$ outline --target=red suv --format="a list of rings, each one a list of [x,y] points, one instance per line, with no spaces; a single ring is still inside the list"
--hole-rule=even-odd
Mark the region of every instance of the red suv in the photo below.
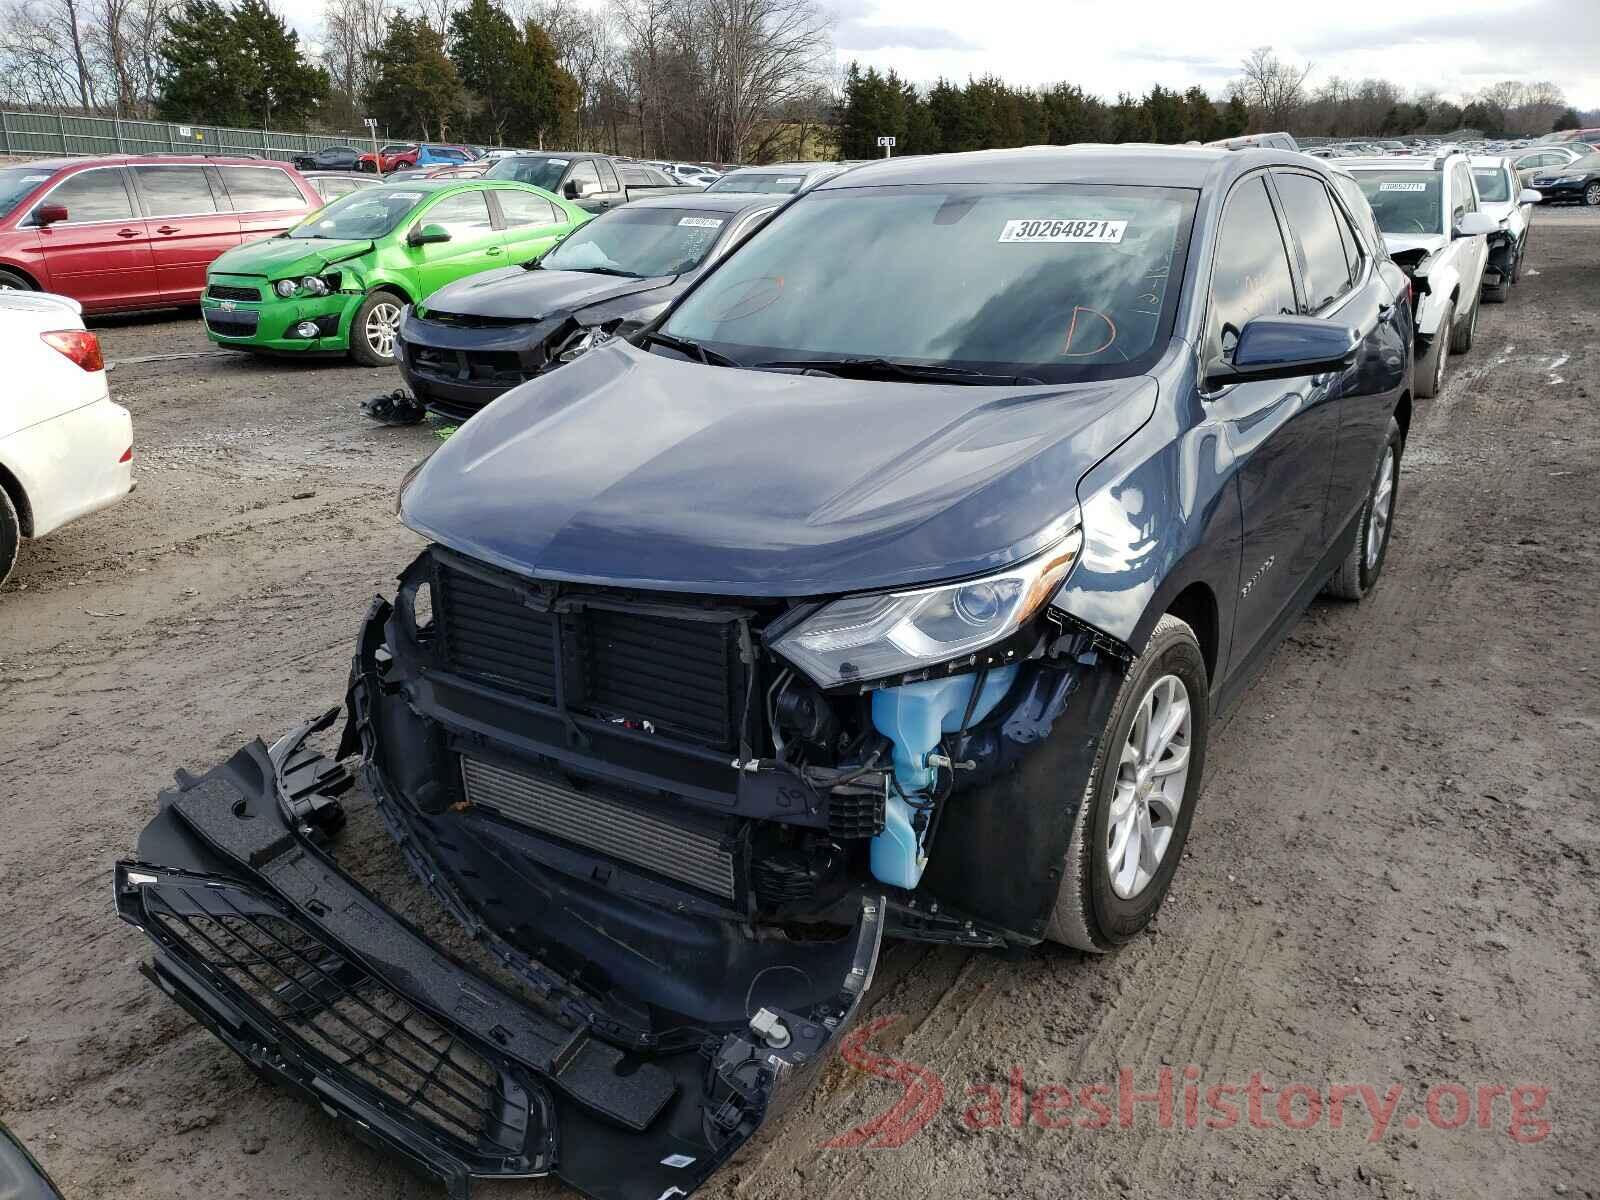
[[[224,251],[241,243],[280,232],[324,203],[305,178],[287,164],[264,159],[175,156],[114,156],[98,158],[46,160],[0,168],[0,288],[42,289],[73,297],[90,313],[198,302],[209,264]]]

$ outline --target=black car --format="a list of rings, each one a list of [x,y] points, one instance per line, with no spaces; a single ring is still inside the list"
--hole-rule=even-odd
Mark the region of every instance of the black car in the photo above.
[[[307,154],[294,154],[291,160],[295,167],[302,170],[323,170],[354,171],[358,169],[357,162],[362,151],[350,146],[328,146]]]
[[[771,197],[697,195],[646,198],[606,213],[578,228],[537,262],[477,274],[447,286],[401,316],[396,354],[406,383],[419,403],[443,416],[463,421],[512,387],[575,358],[611,336],[628,334],[653,320],[718,259],[777,210],[778,201]]]
[[[1534,175],[1529,186],[1541,193],[1544,202],[1577,202],[1589,207],[1600,207],[1600,152],[1585,155],[1564,166],[1545,168]]]
[[[339,710],[196,777],[183,772],[114,879],[118,912],[153,938],[159,986],[253,1065],[465,1195],[468,1177],[555,1174],[587,1194],[631,1200],[687,1195],[745,1144],[835,1046],[871,983],[883,937],[1018,951],[1044,940],[1108,952],[1148,927],[1177,871],[1200,792],[1212,723],[1319,591],[1358,601],[1380,580],[1413,397],[1408,281],[1371,240],[1371,221],[1318,161],[1284,151],[1085,146],[912,157],[868,164],[799,195],[687,290],[659,322],[520,387],[470,420],[401,485],[399,517],[430,543],[360,625],[338,749],[319,757],[308,742]],[[419,883],[533,999],[522,999],[451,956],[343,872],[326,847],[357,768]]]

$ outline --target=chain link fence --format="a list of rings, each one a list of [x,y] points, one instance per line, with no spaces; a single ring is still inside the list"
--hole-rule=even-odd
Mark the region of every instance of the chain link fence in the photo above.
[[[160,122],[7,111],[0,111],[0,155],[26,156],[41,155],[178,154],[256,156],[283,160],[332,145],[352,145],[365,150],[371,147],[371,134],[312,134],[256,129],[251,130]]]

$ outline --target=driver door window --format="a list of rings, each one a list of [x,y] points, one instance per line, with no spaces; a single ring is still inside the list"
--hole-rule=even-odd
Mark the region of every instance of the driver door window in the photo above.
[[[574,165],[567,179],[567,184],[577,184],[577,194],[594,194],[600,190],[600,179],[596,168],[592,160],[584,160]]]
[[[1230,195],[1219,232],[1211,289],[1211,301],[1205,349],[1206,361],[1219,357],[1230,360],[1240,331],[1252,317],[1296,313],[1297,307],[1287,248],[1263,178],[1258,176],[1240,183]]]
[[[419,246],[420,272],[424,295],[456,279],[504,262],[503,236],[494,227],[484,191],[471,191],[445,197],[423,212],[416,223],[422,227],[438,225],[450,234],[450,241]]]

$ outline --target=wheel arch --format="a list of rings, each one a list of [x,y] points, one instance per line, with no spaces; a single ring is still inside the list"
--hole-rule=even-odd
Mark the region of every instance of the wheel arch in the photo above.
[[[8,260],[0,260],[0,269],[22,277],[35,290],[44,290],[44,286],[36,274],[21,265]]]
[[[0,460],[0,489],[6,493],[17,513],[22,535],[26,537],[32,537],[34,525],[33,511],[26,492],[17,476],[8,468],[4,462]]]
[[[1413,414],[1413,403],[1410,391],[1403,391],[1399,398],[1394,411],[1394,416],[1400,427],[1402,446],[1408,438]]]

